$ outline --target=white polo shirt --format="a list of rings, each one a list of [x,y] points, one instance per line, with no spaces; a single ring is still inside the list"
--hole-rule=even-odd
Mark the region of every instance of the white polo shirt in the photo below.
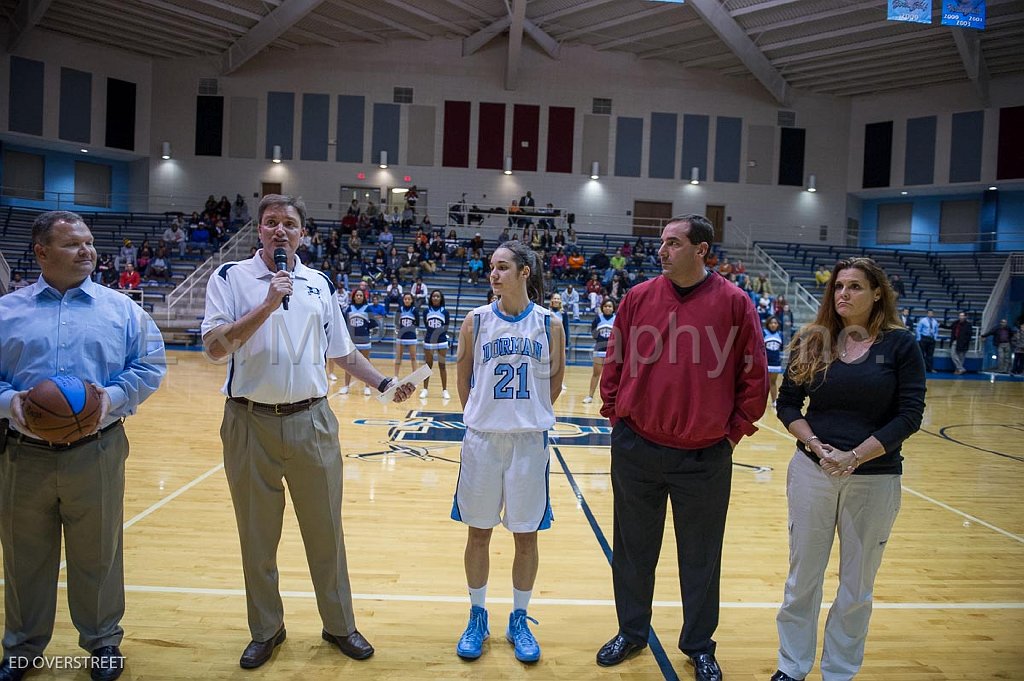
[[[230,355],[226,380],[221,392],[230,397],[244,397],[257,402],[273,404],[296,402],[327,395],[328,385],[325,367],[326,359],[346,356],[355,350],[335,297],[335,287],[326,275],[303,265],[297,259],[293,275],[293,290],[287,312],[281,305],[240,348]],[[252,259],[222,264],[211,276],[207,284],[205,317],[200,330],[205,334],[219,326],[236,321],[261,304],[266,298],[273,272],[266,267],[259,251]]]

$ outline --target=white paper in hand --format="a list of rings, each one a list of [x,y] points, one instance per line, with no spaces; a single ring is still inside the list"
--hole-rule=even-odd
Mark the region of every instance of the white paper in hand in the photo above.
[[[407,376],[393,382],[387,390],[376,397],[383,404],[391,402],[398,387],[407,383],[417,384],[428,378],[432,375],[432,369],[428,365],[424,364]]]

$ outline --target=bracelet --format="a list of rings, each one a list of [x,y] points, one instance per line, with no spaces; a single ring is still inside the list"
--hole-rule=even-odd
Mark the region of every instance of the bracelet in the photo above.
[[[855,467],[860,467],[858,466],[862,463],[860,458],[857,452],[856,452],[855,448],[851,448],[851,452],[854,458],[855,463]]]
[[[812,436],[808,438],[804,441],[805,446],[810,446],[811,442],[816,440],[820,442],[820,438],[816,435],[812,435]]]
[[[380,383],[377,388],[379,393],[384,393],[388,388],[394,379],[391,377],[385,377]]]

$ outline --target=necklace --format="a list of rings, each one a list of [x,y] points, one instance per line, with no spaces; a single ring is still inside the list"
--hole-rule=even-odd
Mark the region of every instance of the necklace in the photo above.
[[[874,339],[870,337],[861,341],[853,341],[854,350],[858,351],[873,344]],[[851,341],[847,341],[846,346],[840,354],[840,359],[845,359],[847,355],[852,352],[848,347]]]

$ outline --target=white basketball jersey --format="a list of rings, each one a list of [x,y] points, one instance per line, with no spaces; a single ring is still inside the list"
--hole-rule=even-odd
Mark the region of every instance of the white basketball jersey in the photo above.
[[[483,432],[512,432],[545,431],[553,427],[555,420],[550,392],[551,360],[551,312],[531,302],[524,311],[515,317],[510,317],[501,312],[496,301],[490,305],[477,308],[469,314],[474,321],[473,354],[474,358],[472,386],[464,415],[466,427]]]

